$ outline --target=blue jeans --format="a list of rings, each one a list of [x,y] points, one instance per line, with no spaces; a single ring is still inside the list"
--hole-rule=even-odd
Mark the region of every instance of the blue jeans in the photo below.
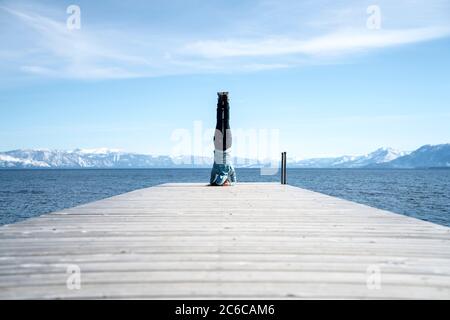
[[[217,154],[220,154],[220,162],[215,160],[211,172],[210,185],[216,185],[220,186],[224,184],[228,180],[232,184],[236,183],[236,175],[235,170],[231,162],[231,158],[229,152],[220,153],[222,152],[215,151],[215,159]],[[223,158],[226,161],[222,161]]]

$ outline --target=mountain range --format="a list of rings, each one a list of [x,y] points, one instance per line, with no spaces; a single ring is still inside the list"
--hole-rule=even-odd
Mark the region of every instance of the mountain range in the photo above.
[[[210,167],[214,159],[208,157],[184,156],[173,157],[165,155],[157,156],[125,152],[102,148],[100,149],[78,149],[69,151],[40,149],[34,150],[17,150],[0,152],[0,169],[43,168],[152,168],[177,168]],[[391,148],[381,148],[369,154],[357,156],[347,156],[298,160],[288,159],[288,166],[294,168],[415,168],[450,167],[450,144],[441,144],[439,145],[425,145],[412,152],[404,152],[395,150]],[[244,167],[257,168],[270,165],[268,161],[263,162],[250,159],[234,158],[235,167]]]
[[[378,165],[383,163],[387,163],[408,154],[407,152],[398,151],[391,148],[380,148],[369,154],[357,156],[346,156],[323,158],[315,158],[291,162],[289,163],[291,167],[304,168],[359,168]]]

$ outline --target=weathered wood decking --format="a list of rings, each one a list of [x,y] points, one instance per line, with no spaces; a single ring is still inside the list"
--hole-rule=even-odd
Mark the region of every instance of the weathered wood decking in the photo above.
[[[168,184],[133,192],[7,226],[0,227],[0,298],[284,298],[450,298],[450,228],[440,226],[286,185],[270,184],[240,184],[228,188],[210,187],[198,184]],[[81,289],[69,290],[66,285],[68,265],[77,265],[81,271]]]

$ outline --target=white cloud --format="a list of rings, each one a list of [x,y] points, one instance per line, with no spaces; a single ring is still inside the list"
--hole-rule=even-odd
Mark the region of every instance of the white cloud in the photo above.
[[[186,45],[184,51],[188,53],[205,57],[210,59],[228,57],[266,56],[296,54],[315,55],[334,55],[375,48],[380,48],[424,41],[444,37],[450,35],[450,29],[446,28],[422,28],[418,29],[396,30],[352,31],[338,32],[316,37],[306,40],[287,38],[275,38],[255,40],[239,40],[239,39],[216,41],[199,41]]]

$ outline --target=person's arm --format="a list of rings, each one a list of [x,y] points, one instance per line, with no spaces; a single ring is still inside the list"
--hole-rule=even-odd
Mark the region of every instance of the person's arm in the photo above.
[[[211,171],[210,180],[210,185],[213,185],[214,183],[215,178],[216,174],[215,167],[214,165]]]
[[[236,183],[237,181],[234,167],[232,165],[230,171],[229,175],[229,179],[231,183]]]

